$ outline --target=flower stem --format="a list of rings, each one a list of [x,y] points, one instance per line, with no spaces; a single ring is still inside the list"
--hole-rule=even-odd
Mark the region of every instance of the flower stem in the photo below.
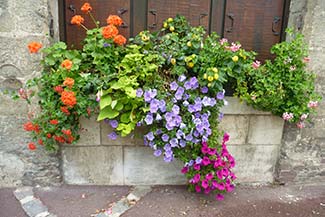
[[[91,12],[89,11],[88,13],[90,16],[92,20],[95,24],[97,28],[99,27],[98,24],[94,18]]]
[[[88,31],[88,28],[82,24],[79,25],[82,27],[87,31]]]

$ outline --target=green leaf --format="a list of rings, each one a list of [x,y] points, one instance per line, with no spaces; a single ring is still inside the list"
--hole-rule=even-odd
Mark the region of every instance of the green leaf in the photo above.
[[[105,119],[105,118],[112,119],[118,116],[119,114],[119,112],[109,107],[105,107],[105,108],[101,110],[98,116],[97,120],[99,121]]]
[[[100,108],[101,110],[106,107],[106,106],[111,105],[112,101],[112,98],[108,95],[104,95],[106,96],[102,96],[100,100]]]
[[[117,100],[113,100],[111,104],[112,109],[114,109],[116,105],[118,102]]]

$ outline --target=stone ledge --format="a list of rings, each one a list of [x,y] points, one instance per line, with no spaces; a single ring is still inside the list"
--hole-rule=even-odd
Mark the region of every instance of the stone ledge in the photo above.
[[[258,115],[273,115],[269,112],[261,111],[262,110],[257,110],[252,107],[247,105],[245,102],[241,102],[238,98],[234,97],[226,97],[224,98],[228,101],[228,105],[221,108],[221,112],[225,113],[223,114],[236,115],[247,115],[251,114]]]

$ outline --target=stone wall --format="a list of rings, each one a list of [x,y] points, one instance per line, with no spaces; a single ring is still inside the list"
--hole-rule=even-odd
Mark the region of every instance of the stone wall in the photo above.
[[[308,67],[317,74],[316,87],[317,92],[321,94],[323,98],[318,109],[318,114],[307,127],[301,130],[289,125],[285,125],[280,158],[278,169],[278,180],[283,183],[298,182],[308,183],[325,182],[325,105],[324,101],[325,97],[325,35],[325,0],[295,0],[291,2],[290,10],[289,25],[300,31],[304,34],[309,46],[309,51],[311,60]]]
[[[165,163],[162,158],[154,158],[152,149],[144,147],[142,138],[132,137],[119,138],[116,140],[111,140],[106,136],[113,130],[104,122],[98,123],[94,120],[83,119],[81,122],[84,129],[81,135],[81,138],[77,145],[67,145],[62,148],[62,165],[64,182],[70,184],[97,184],[120,185],[135,185],[144,184],[148,185],[157,184],[185,184],[185,177],[180,173],[182,166],[181,162]],[[227,98],[229,105],[223,108],[225,115],[222,124],[224,130],[230,134],[229,150],[234,156],[237,162],[235,170],[239,183],[271,183],[274,181],[275,165],[279,156],[283,127],[283,120],[266,112],[257,111],[241,103],[236,98]],[[136,135],[141,135],[141,131],[135,134]]]
[[[27,48],[27,44],[32,41],[41,41],[46,46],[52,39],[46,36],[49,31],[49,24],[53,14],[57,19],[57,13],[52,13],[57,9],[56,5],[50,0],[0,0],[0,103],[0,187],[7,186],[25,185],[46,184],[54,184],[60,182],[59,160],[57,156],[48,154],[44,149],[33,152],[28,150],[27,145],[29,138],[22,128],[22,124],[27,120],[27,114],[30,109],[23,101],[12,101],[9,95],[4,94],[6,90],[18,90],[24,83],[28,79],[37,75],[40,70],[39,64],[40,54],[34,55],[30,55]]]

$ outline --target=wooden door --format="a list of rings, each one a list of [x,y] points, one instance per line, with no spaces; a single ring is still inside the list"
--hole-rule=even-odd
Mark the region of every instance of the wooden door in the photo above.
[[[187,18],[191,25],[195,26],[202,25],[207,30],[209,29],[210,9],[211,0],[176,0],[178,1],[172,0],[148,0],[147,28],[150,30],[155,31],[159,30],[162,27],[163,21],[170,17],[175,17],[177,14],[185,16]]]
[[[92,13],[96,20],[100,21],[100,26],[106,26],[106,20],[109,15],[118,15],[124,20],[124,24],[119,29],[122,35],[128,38],[130,35],[130,26],[129,28],[130,20],[130,0],[86,0],[93,7]],[[84,29],[75,25],[70,24],[71,18],[75,15],[82,15],[85,19],[85,23],[84,25],[88,28],[93,28],[96,26],[88,15],[83,13],[80,9],[85,1],[75,0],[65,0],[63,5],[64,9],[65,21],[65,40],[69,47],[81,48],[81,42],[84,38],[86,34]]]
[[[224,37],[231,41],[239,41],[243,46],[243,48],[256,51],[259,54],[257,59],[264,60],[271,57],[269,50],[275,44],[281,41],[281,37],[284,15],[285,0],[281,0],[227,0],[226,3],[224,18],[224,27],[223,29]]]

